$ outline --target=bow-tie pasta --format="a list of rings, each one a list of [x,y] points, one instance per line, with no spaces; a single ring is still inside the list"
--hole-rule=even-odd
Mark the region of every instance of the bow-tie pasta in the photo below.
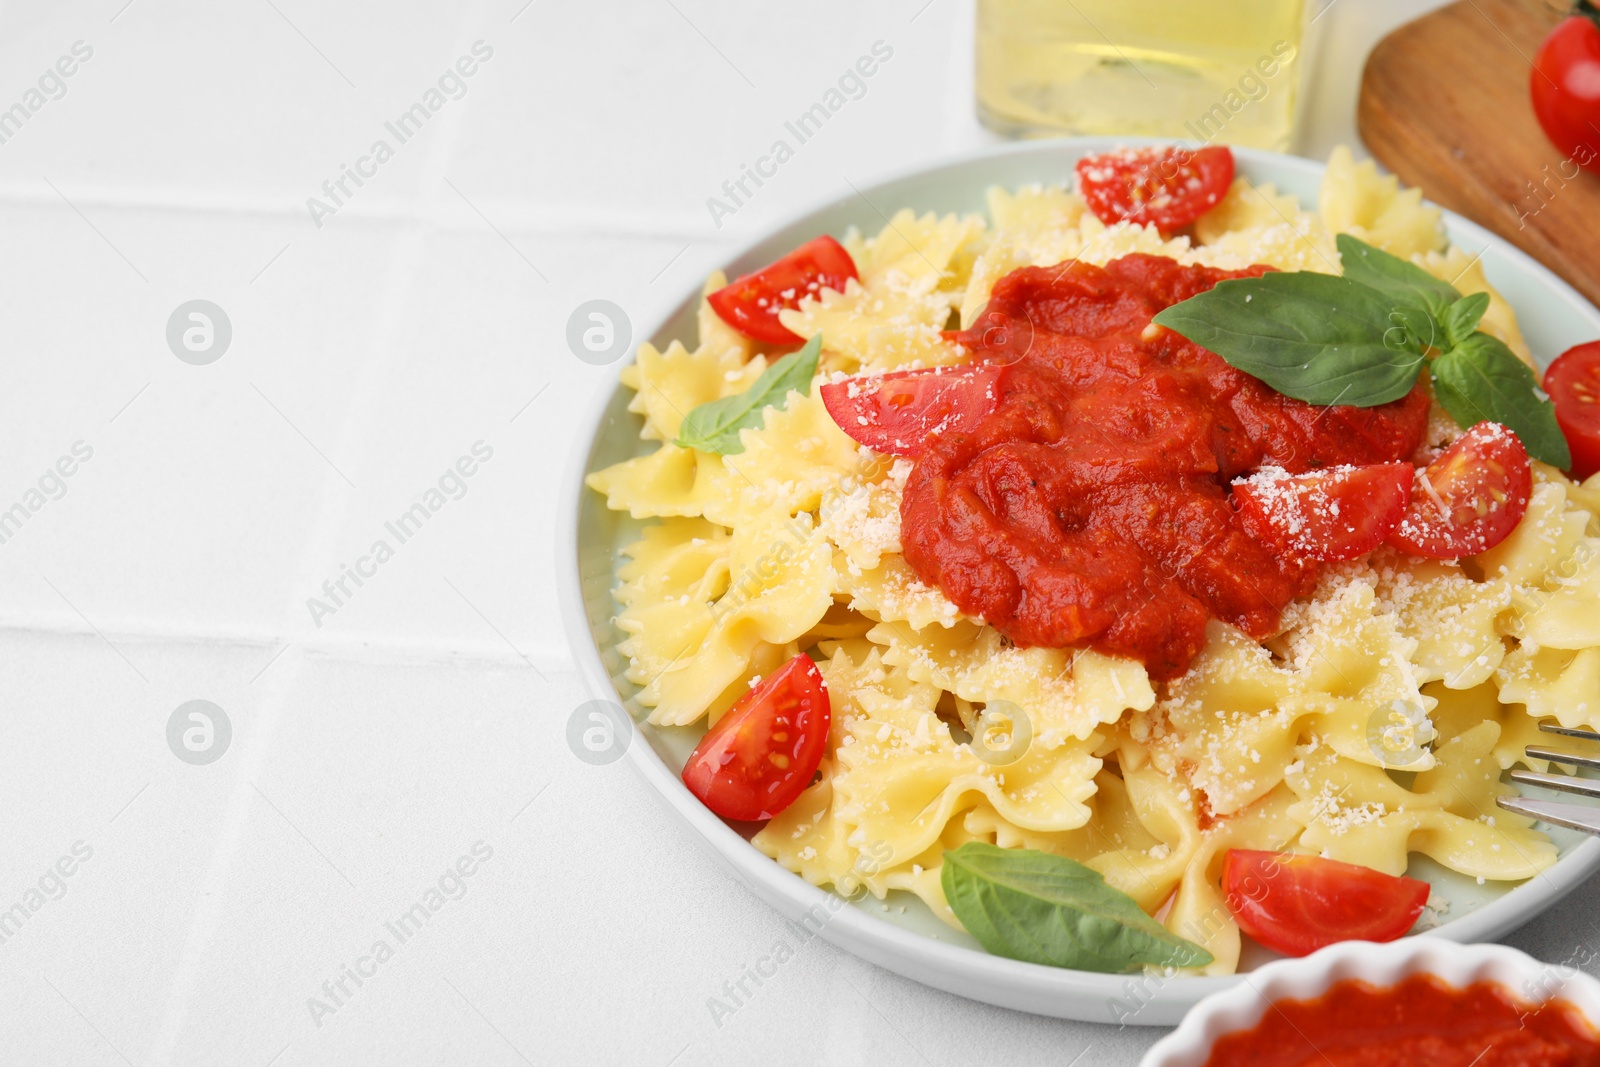
[[[588,477],[610,506],[647,523],[616,571],[618,646],[635,699],[658,729],[702,731],[755,683],[801,651],[817,661],[832,704],[831,732],[819,770],[803,794],[753,836],[755,846],[800,877],[843,894],[911,894],[956,926],[939,884],[943,853],[969,841],[1040,850],[1087,863],[1175,933],[1208,947],[1216,974],[1237,967],[1241,940],[1220,888],[1222,858],[1229,848],[1306,851],[1398,874],[1418,855],[1474,878],[1510,882],[1537,876],[1557,855],[1546,835],[1494,805],[1543,718],[1574,726],[1600,723],[1600,482],[1585,488],[1540,465],[1528,514],[1510,538],[1479,557],[1439,564],[1385,549],[1325,570],[1317,589],[1285,611],[1281,632],[1264,642],[1212,621],[1204,649],[1181,678],[1157,683],[1139,662],[1076,649],[1020,648],[919,578],[901,552],[901,504],[912,462],[867,452],[833,423],[818,387],[836,376],[956,363],[966,355],[942,333],[974,324],[1000,278],[1021,267],[1108,260],[1141,250],[1192,264],[1339,272],[1335,233],[1352,233],[1470,291],[1491,293],[1483,327],[1527,357],[1515,318],[1471,257],[1447,245],[1437,211],[1343,152],[1331,161],[1319,205],[1238,178],[1220,206],[1183,234],[1099,220],[1065,187],[991,191],[985,215],[894,214],[877,233],[843,237],[860,277],[806,294],[776,317],[794,335],[822,338],[817,376],[737,435],[742,448],[718,454],[672,444],[692,408],[746,393],[777,359],[776,349],[736,333],[702,302],[697,343],[645,344],[622,376],[640,422],[638,455]],[[990,712],[1011,708],[1004,742],[1018,750],[994,757]]]

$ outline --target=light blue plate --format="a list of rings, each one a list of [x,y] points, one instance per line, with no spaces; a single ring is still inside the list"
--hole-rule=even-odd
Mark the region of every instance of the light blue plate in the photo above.
[[[627,754],[672,809],[722,862],[782,914],[796,921],[808,913],[823,938],[869,961],[940,989],[1009,1008],[1071,1019],[1145,1025],[1173,1025],[1197,999],[1237,982],[1237,977],[1152,979],[1061,970],[990,956],[971,939],[938,920],[913,894],[849,901],[810,885],[764,856],[689,794],[677,776],[699,732],[639,725]],[[621,546],[637,538],[642,524],[606,508],[601,497],[582,485],[583,475],[656,447],[638,439],[641,418],[625,410],[632,392],[619,385],[600,398],[585,423],[592,431],[577,441],[561,504],[556,567],[565,625],[579,666],[595,696],[620,702],[642,720],[615,646],[621,636],[611,621],[618,608],[611,595]],[[1081,138],[1007,146],[902,175],[806,213],[747,247],[724,267],[730,277],[754,270],[820,233],[842,234],[850,226],[874,233],[895,210],[984,213],[987,188],[1070,183],[1078,158],[1138,139]],[[1511,888],[1464,878],[1418,856],[1409,873],[1433,883],[1450,903],[1446,923],[1424,935],[1466,942],[1492,940],[1545,910],[1600,867],[1600,842],[1572,831],[1550,830],[1561,854],[1558,863],[1538,877]],[[1600,312],[1534,260],[1480,227],[1446,211],[1445,220],[1453,244],[1482,259],[1489,281],[1515,306],[1526,339],[1537,357],[1546,362],[1572,345],[1600,338]],[[1273,153],[1235,148],[1240,174],[1316,205],[1323,165]],[[663,321],[643,324],[642,335],[663,349],[673,339],[694,340],[698,286]],[[1272,954],[1247,950],[1243,969],[1259,966]]]

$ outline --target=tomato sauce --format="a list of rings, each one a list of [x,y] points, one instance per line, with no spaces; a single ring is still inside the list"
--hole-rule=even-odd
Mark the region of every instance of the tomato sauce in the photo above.
[[[1462,989],[1450,986],[1429,975],[1416,975],[1393,987],[1379,988],[1360,981],[1340,981],[1317,999],[1277,1001],[1254,1029],[1223,1036],[1214,1045],[1205,1067],[1505,1067],[1593,1067],[1600,1064],[1600,1037],[1574,1005],[1552,1000],[1536,1007],[1519,1002],[1501,986],[1483,981]]]
[[[968,432],[933,435],[915,465],[901,505],[904,556],[921,579],[942,589],[963,612],[983,618],[1019,646],[1084,646],[1141,660],[1157,680],[1181,675],[1203,645],[1207,619],[1220,618],[1260,640],[1278,630],[1281,608],[1315,586],[1317,564],[1245,533],[1229,498],[1232,479],[1269,464],[1298,473],[1341,464],[1367,464],[1409,459],[1425,435],[1430,400],[1423,385],[1394,403],[1372,408],[1318,407],[1289,399],[1184,338],[1150,323],[1156,313],[1229,278],[1261,275],[1269,268],[1230,272],[1137,253],[1098,267],[1082,263],[1016,270],[995,285],[983,324],[958,337],[979,359],[1005,365],[992,386],[1001,393],[997,406]]]

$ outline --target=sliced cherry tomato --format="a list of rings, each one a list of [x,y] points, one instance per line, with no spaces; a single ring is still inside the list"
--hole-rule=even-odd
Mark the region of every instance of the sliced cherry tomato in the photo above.
[[[878,376],[853,378],[824,385],[819,389],[825,406],[838,426],[856,441],[877,452],[912,458],[920,454],[927,437],[934,432],[962,432],[995,410],[1000,398],[1000,381],[1005,369],[992,363],[975,363],[961,366],[893,372]]]
[[[1600,470],[1600,340],[1571,348],[1554,361],[1545,373],[1543,385],[1554,404],[1556,419],[1568,443],[1574,463],[1570,472],[1575,479],[1583,480]]]
[[[683,780],[691,792],[716,814],[734,821],[768,820],[793,803],[810,784],[824,753],[830,729],[831,709],[826,683],[812,659],[801,653],[742,696],[702,739],[684,767]]]
[[[1302,556],[1321,561],[1351,560],[1377,548],[1400,522],[1410,496],[1415,471],[1409,463],[1399,462],[1360,466],[1342,466],[1294,476],[1272,468],[1235,483],[1233,493],[1243,528],[1260,542],[1281,544]]]
[[[1439,559],[1456,559],[1481,553],[1503,541],[1525,515],[1531,491],[1531,469],[1526,449],[1512,431],[1497,423],[1480,422],[1417,474],[1405,515],[1387,538],[1388,544],[1414,555]]]
[[[1166,233],[1187,226],[1218,204],[1228,192],[1234,177],[1235,166],[1231,150],[1224,146],[1209,146],[1196,150],[1154,147],[1123,149],[1083,158],[1077,165],[1081,194],[1096,217],[1108,225],[1123,221],[1154,226]]]
[[[1591,0],[1580,0],[1571,16],[1560,22],[1544,41],[1536,55],[1531,75],[1530,90],[1535,114],[1552,143],[1575,164],[1600,174],[1600,12]]]
[[[720,318],[745,336],[774,345],[801,344],[804,339],[784,327],[777,317],[780,310],[797,307],[802,298],[818,296],[824,287],[843,291],[848,280],[858,278],[857,269],[849,253],[833,237],[823,236],[810,241],[759,271],[743,276],[708,296],[707,301]]]
[[[1349,940],[1385,942],[1399,938],[1412,927],[1429,898],[1429,884],[1412,878],[1391,876],[1366,867],[1307,855],[1232,849],[1224,860],[1223,886],[1226,903],[1241,929],[1262,945],[1290,956],[1304,956],[1333,943]]]

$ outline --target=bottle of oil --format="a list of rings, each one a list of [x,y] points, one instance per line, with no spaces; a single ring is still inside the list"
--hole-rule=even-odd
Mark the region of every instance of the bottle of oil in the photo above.
[[[1303,46],[1307,0],[977,0],[977,112],[987,126],[1009,136],[1044,136],[1066,134],[1142,135],[1194,142],[1227,143],[1282,150],[1289,148],[1303,94]]]

